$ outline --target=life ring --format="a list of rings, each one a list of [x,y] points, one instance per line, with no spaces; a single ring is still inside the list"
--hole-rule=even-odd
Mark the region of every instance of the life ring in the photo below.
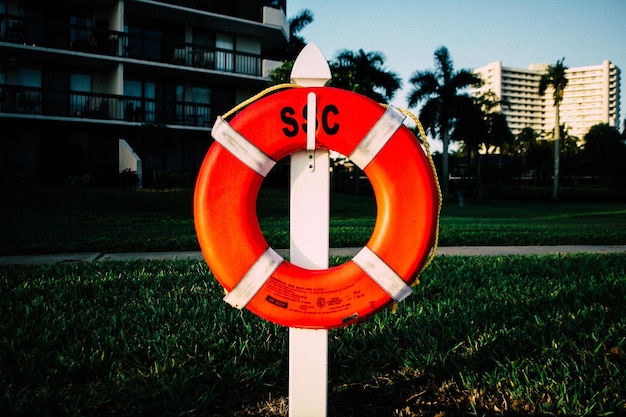
[[[272,322],[289,327],[328,329],[345,326],[366,319],[393,301],[400,301],[412,292],[410,287],[423,267],[434,245],[440,205],[437,183],[429,160],[417,138],[403,122],[405,116],[393,107],[386,108],[365,96],[332,87],[312,87],[286,90],[263,97],[244,108],[228,122],[219,117],[211,131],[215,141],[207,152],[198,175],[194,196],[194,216],[197,235],[204,258],[215,277],[227,292],[226,301],[237,308],[246,308],[255,314]],[[316,147],[329,149],[347,156],[369,177],[375,196],[377,211],[373,233],[365,247],[349,262],[323,270],[304,269],[285,260],[270,247],[263,236],[256,213],[256,200],[263,180],[277,161],[296,151],[305,149],[307,94],[315,92],[317,102]]]

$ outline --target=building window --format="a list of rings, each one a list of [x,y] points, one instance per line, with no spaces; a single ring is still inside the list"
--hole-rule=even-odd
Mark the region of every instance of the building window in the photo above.
[[[234,71],[234,39],[233,35],[224,33],[216,33],[216,69],[221,71],[232,72]]]
[[[82,51],[90,51],[93,45],[92,32],[91,25],[92,27],[92,19],[85,14],[83,15],[74,15],[70,16],[70,42],[73,50]]]
[[[3,19],[0,19],[0,39],[5,40],[6,38],[6,25],[5,18],[1,18]],[[0,0],[0,14],[5,14],[6,12],[6,7],[5,0]]]
[[[197,28],[194,28],[193,39],[193,65],[199,67],[214,69],[215,67],[215,35],[211,32]]]
[[[86,116],[91,110],[92,106],[90,92],[91,94],[91,75],[86,73],[70,73],[70,114],[79,117]]]
[[[38,9],[36,5],[30,5],[25,3],[19,5],[19,15],[25,18],[19,28],[13,28],[14,33],[13,37],[13,41],[17,41],[21,43],[35,45],[40,45],[43,39],[42,22],[42,12]]]
[[[210,107],[210,98],[211,96],[209,88],[203,87],[194,86],[192,89],[192,101],[194,106],[195,118],[195,125],[200,126],[208,126],[210,122],[210,115],[209,111]]]
[[[42,78],[40,69],[32,68],[22,67],[18,69],[18,76],[17,80],[19,86],[24,87],[17,94],[16,98],[18,107],[18,112],[21,113],[41,114],[41,92]]]
[[[191,87],[187,92],[187,97],[185,94],[185,89],[183,85],[177,85],[177,119],[180,124],[191,126],[208,126],[210,123],[210,113],[211,91],[208,87],[197,85]]]
[[[126,55],[129,57],[160,61],[162,56],[161,45],[164,32],[157,28],[150,28],[131,25],[126,28],[128,34],[128,38],[125,45]]]
[[[20,67],[18,70],[18,85],[23,86],[30,87],[34,87],[41,88],[41,70],[32,68]]]
[[[1,66],[0,69],[0,112],[5,112],[8,106],[8,102],[7,104],[8,99],[5,95],[3,89],[4,91],[4,85],[6,82],[6,75],[3,68]]]
[[[138,122],[155,122],[156,83],[151,81],[144,81],[136,79],[128,79],[124,81],[125,108],[124,106],[125,113],[124,116],[127,121]]]

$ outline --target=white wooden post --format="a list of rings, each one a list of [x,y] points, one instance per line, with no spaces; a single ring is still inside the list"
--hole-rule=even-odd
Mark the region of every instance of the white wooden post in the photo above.
[[[315,149],[315,114],[316,102],[314,93],[310,93],[307,99],[307,114],[307,149],[291,155],[290,188],[290,260],[293,264],[309,269],[328,269],[329,251],[330,183],[328,150]],[[328,358],[328,330],[289,328],[289,417],[325,417],[327,412]],[[297,57],[291,75],[291,81],[305,87],[324,86],[331,78],[330,67],[316,44],[309,43]]]

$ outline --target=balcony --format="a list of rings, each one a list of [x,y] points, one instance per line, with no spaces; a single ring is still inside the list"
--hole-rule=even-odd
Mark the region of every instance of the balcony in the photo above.
[[[230,73],[262,77],[262,57],[259,55],[209,47],[186,42],[165,41],[159,37],[133,36],[123,32],[87,27],[82,27],[69,25],[61,27],[58,25],[11,15],[0,15],[0,41],[22,45],[29,45],[95,55],[108,56],[211,70]]]
[[[286,9],[286,0],[260,0],[255,3],[248,0],[215,1],[210,2],[199,0],[156,0],[157,3],[162,3],[174,5],[197,10],[231,16],[236,18],[250,20],[259,22],[263,21],[262,11],[264,7],[272,8],[284,12]]]
[[[89,93],[73,91],[49,91],[44,89],[4,84],[0,84],[0,116],[39,115],[53,118],[80,119],[96,121],[100,120],[136,123],[152,123],[179,126],[209,128],[212,122],[212,111],[211,106],[192,102],[180,101],[173,103],[160,103],[153,99],[138,97]]]

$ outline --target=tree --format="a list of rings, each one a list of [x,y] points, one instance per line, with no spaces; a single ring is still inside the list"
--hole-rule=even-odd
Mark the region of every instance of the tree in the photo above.
[[[477,161],[477,189],[480,196],[482,185],[481,158],[480,149],[484,149],[486,154],[499,150],[500,155],[510,152],[514,147],[514,138],[508,126],[505,115],[496,110],[502,103],[493,92],[489,92],[479,97],[460,97],[455,126],[451,134],[451,139],[463,142],[463,152],[469,159],[471,165],[474,157]]]
[[[289,42],[283,47],[268,52],[268,55],[275,56],[283,61],[281,66],[273,69],[270,74],[270,85],[274,85],[289,82],[292,68],[295,60],[300,52],[306,45],[306,41],[299,33],[309,24],[314,20],[313,14],[309,9],[304,9],[289,19],[289,34],[290,32]]]
[[[560,142],[561,140],[560,148],[560,152],[561,156],[570,157],[574,157],[580,150],[579,145],[578,147],[579,138],[574,136],[570,134],[568,129],[566,127],[564,123],[560,127]]]
[[[286,47],[286,60],[294,60],[307,43],[301,35],[300,37],[300,32],[307,26],[314,21],[313,13],[308,9],[303,9],[296,15],[289,19],[289,28],[290,36],[289,41]]]
[[[592,174],[601,177],[605,185],[609,184],[615,179],[623,175],[623,164],[626,159],[626,144],[619,132],[616,128],[604,123],[593,125],[584,138],[584,143],[582,153],[586,160],[590,162],[593,170]]]
[[[378,52],[371,52],[365,53],[362,49],[357,52],[343,50],[334,60],[329,62],[332,75],[330,85],[364,95],[376,101],[386,103],[392,99],[397,90],[401,89],[401,79],[395,72],[384,70],[384,56]],[[294,60],[283,61],[280,67],[275,68],[270,75],[272,85],[289,82]]]
[[[282,62],[280,66],[273,69],[270,74],[270,78],[269,85],[276,85],[290,82],[291,74],[295,60],[287,60]]]
[[[133,147],[140,150],[141,157],[150,162],[144,165],[144,170],[151,169],[152,173],[151,184],[150,179],[143,177],[147,180],[145,185],[156,187],[163,183],[159,178],[166,170],[167,154],[172,142],[172,136],[171,131],[167,125],[147,122],[138,127],[132,128],[136,142]]]
[[[333,76],[331,81],[331,85],[358,93],[366,96],[378,102],[387,102],[392,99],[396,91],[401,88],[401,79],[396,73],[384,69],[384,55],[376,51],[365,53],[362,48],[356,52],[345,50],[341,51],[331,63],[331,71]]]
[[[480,151],[489,135],[487,123],[485,121],[485,114],[477,99],[466,97],[467,103],[460,108],[457,115],[457,121],[450,137],[453,140],[462,142],[459,154],[468,158],[468,163],[470,167],[476,167],[475,175],[476,177],[476,190],[480,198],[482,194],[482,164]]]
[[[517,149],[520,156],[521,156],[523,165],[526,165],[527,156],[530,150],[536,145],[539,134],[535,132],[533,128],[529,127],[524,127],[517,136],[515,140]]]
[[[544,182],[544,178],[549,175],[549,170],[548,166],[552,157],[552,153],[549,144],[546,140],[539,140],[539,134],[530,127],[526,127],[517,135],[516,142],[517,147],[522,160],[522,166],[525,171],[532,172],[533,184],[541,186]]]
[[[549,86],[552,88],[552,93],[554,102],[555,114],[554,137],[554,164],[553,181],[552,200],[558,200],[559,167],[560,159],[560,105],[563,99],[564,90],[568,83],[566,73],[567,67],[563,65],[564,57],[553,66],[551,64],[540,78],[539,87],[539,94],[544,95]]]
[[[559,161],[559,184],[563,184],[563,179],[568,179],[572,185],[576,182],[576,177],[577,173],[580,169],[579,156],[581,149],[578,144],[580,139],[570,133],[565,124],[561,124],[560,131],[560,141],[559,150],[560,154]]]
[[[441,47],[435,51],[435,70],[417,71],[411,76],[409,82],[414,86],[408,95],[408,107],[413,108],[423,101],[425,102],[420,112],[420,118],[425,127],[434,136],[440,138],[443,144],[441,181],[443,198],[449,198],[448,182],[449,170],[448,165],[450,133],[459,112],[461,97],[468,96],[459,92],[470,86],[479,86],[482,82],[480,77],[465,69],[455,71],[447,47]]]
[[[476,111],[480,118],[478,122],[483,125],[483,135],[480,139],[480,143],[484,148],[487,154],[492,153],[498,150],[500,154],[509,154],[513,153],[514,145],[514,137],[509,128],[505,115],[498,110],[504,103],[492,92],[490,91],[480,96],[472,99],[471,105],[477,107]],[[458,125],[466,111],[463,105],[459,110],[457,125],[455,131],[458,129]],[[460,103],[464,103],[464,98],[460,97]]]
[[[461,154],[471,159],[479,156],[481,148],[485,145],[488,135],[488,127],[486,121],[486,116],[478,99],[473,99],[468,96],[466,104],[460,107],[457,113],[457,121],[454,128],[451,133],[450,138],[452,140],[462,142],[461,149]]]

